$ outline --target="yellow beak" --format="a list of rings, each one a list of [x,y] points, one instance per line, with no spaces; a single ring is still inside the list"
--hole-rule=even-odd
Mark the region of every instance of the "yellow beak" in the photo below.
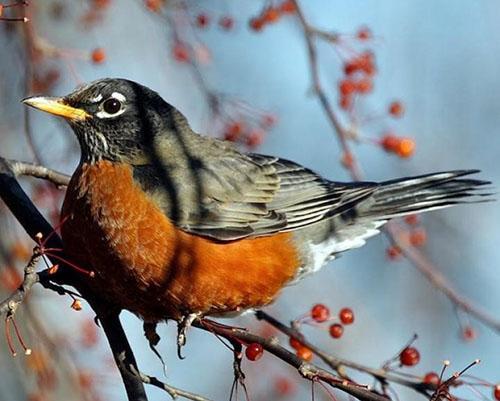
[[[85,110],[69,106],[70,105],[65,104],[63,98],[41,97],[31,97],[23,100],[22,102],[30,106],[57,116],[60,116],[66,119],[74,121],[82,121],[92,116],[85,111]]]

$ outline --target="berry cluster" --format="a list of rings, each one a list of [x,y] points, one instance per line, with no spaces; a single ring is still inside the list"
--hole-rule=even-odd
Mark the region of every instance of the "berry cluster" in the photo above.
[[[252,30],[257,31],[261,31],[266,25],[275,23],[280,20],[281,17],[285,15],[294,14],[296,11],[296,3],[292,0],[285,0],[277,5],[270,4],[263,9],[258,16],[251,18],[249,22],[249,26]]]
[[[408,137],[399,137],[394,134],[390,133],[385,133],[380,141],[380,145],[384,148],[383,149],[389,153],[393,153],[402,158],[408,158],[414,154],[415,148],[415,143],[413,139]]]
[[[339,100],[339,106],[345,110],[351,110],[353,106],[355,95],[365,95],[369,93],[373,90],[373,78],[376,71],[374,54],[370,51],[365,51],[360,54],[357,54],[344,62],[344,66],[343,70],[344,74],[343,78],[338,82]]]

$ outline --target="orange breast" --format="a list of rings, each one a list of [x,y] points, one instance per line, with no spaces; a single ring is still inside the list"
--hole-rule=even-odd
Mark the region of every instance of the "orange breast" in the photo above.
[[[83,165],[75,174],[69,187],[63,207],[63,216],[69,216],[62,227],[62,235],[67,253],[81,266],[96,271],[95,284],[106,297],[119,305],[148,319],[177,318],[181,315],[192,312],[213,313],[225,313],[264,305],[272,301],[280,290],[295,274],[300,264],[298,255],[290,233],[283,233],[272,236],[221,243],[179,230],[134,182],[130,167],[103,161],[93,165]]]

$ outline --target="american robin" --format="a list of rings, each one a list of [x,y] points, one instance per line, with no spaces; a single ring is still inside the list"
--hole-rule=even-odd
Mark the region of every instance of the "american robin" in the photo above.
[[[69,183],[62,210],[62,236],[66,252],[76,264],[95,271],[94,285],[111,302],[140,316],[147,321],[170,319],[181,320],[187,316],[228,315],[262,307],[274,300],[285,286],[319,269],[337,254],[360,246],[391,218],[478,200],[483,195],[478,189],[488,182],[463,177],[478,170],[448,171],[378,183],[372,182],[343,183],[331,181],[296,163],[276,157],[238,151],[231,143],[199,135],[192,130],[184,116],[155,92],[137,83],[122,79],[102,79],[89,84],[62,98],[34,97],[23,100],[26,104],[66,119],[76,135],[81,148],[81,160]]]

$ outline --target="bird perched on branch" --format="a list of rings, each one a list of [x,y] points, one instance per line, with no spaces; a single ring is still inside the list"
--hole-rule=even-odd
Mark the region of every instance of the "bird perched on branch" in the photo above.
[[[331,181],[296,163],[276,157],[240,152],[229,143],[199,135],[192,130],[184,116],[155,92],[134,82],[122,79],[102,79],[89,84],[62,98],[34,97],[23,100],[26,104],[66,119],[76,135],[82,151],[81,160],[68,187],[62,211],[62,234],[65,250],[74,263],[96,272],[92,284],[107,300],[152,322],[167,319],[181,320],[206,315],[228,315],[262,307],[274,300],[285,286],[320,268],[337,254],[360,246],[391,218],[481,200],[484,194],[479,189],[488,182],[463,177],[478,171],[464,170],[443,172],[382,182],[343,183]]]

